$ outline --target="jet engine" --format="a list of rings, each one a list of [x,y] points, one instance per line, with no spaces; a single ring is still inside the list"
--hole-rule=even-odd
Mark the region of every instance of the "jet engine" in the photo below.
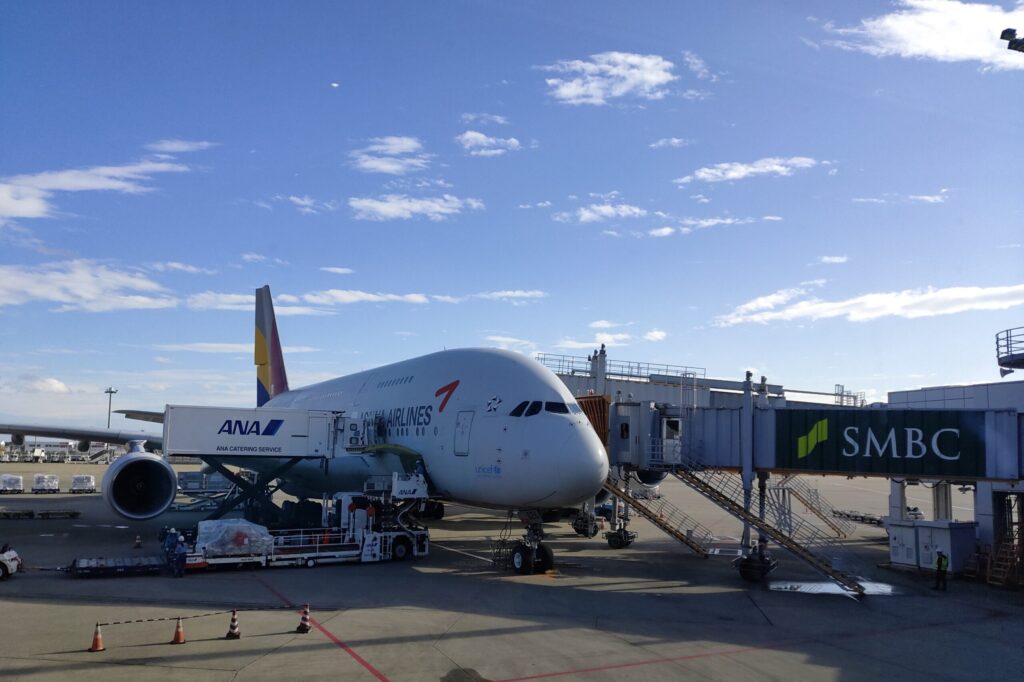
[[[650,487],[657,485],[666,478],[668,472],[661,471],[639,470],[635,472],[636,477],[641,484]]]
[[[107,470],[102,483],[102,493],[105,501],[120,515],[132,520],[145,520],[158,516],[168,509],[175,499],[177,488],[177,478],[173,469],[164,459],[156,455],[144,452],[140,449],[131,452],[113,462]]]
[[[89,452],[91,445],[91,441],[87,440],[79,440],[76,447],[78,451],[84,453]]]

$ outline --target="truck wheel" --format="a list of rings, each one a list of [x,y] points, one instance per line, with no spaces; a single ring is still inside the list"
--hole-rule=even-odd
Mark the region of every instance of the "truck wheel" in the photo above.
[[[312,568],[316,566],[316,560],[312,558],[307,558],[305,562],[305,566],[308,568]]]
[[[511,563],[516,572],[522,575],[532,573],[534,565],[533,553],[532,549],[523,543],[518,543],[512,553],[511,558]]]
[[[400,537],[395,539],[392,548],[392,560],[397,561],[403,561],[409,558],[412,553],[411,543],[407,537]]]
[[[0,563],[0,580],[6,580],[9,576],[9,571],[6,565]]]

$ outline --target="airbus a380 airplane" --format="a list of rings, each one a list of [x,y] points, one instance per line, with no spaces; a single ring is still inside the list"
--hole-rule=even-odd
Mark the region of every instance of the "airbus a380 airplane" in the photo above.
[[[303,499],[348,490],[361,490],[368,477],[408,471],[411,452],[422,461],[434,497],[475,506],[523,511],[575,507],[596,496],[608,475],[608,461],[603,445],[573,396],[555,374],[536,361],[511,352],[492,349],[459,349],[439,352],[290,391],[268,286],[256,291],[256,323],[257,405],[269,408],[290,408],[342,412],[351,419],[373,419],[386,445],[371,454],[346,454],[324,461],[306,460],[289,469],[278,482],[282,490]],[[103,479],[103,495],[115,512],[140,521],[163,513],[173,501],[177,482],[169,463],[155,455],[136,451],[114,462]],[[154,448],[162,445],[159,437],[124,431],[0,423],[0,433],[49,436],[122,443],[145,438]],[[525,546],[533,555],[514,557],[516,565],[550,562],[550,552],[539,543],[543,536],[539,523],[528,523]],[[280,459],[261,457],[218,457],[219,462],[270,473],[282,466]],[[162,422],[163,413],[125,412],[130,416]]]

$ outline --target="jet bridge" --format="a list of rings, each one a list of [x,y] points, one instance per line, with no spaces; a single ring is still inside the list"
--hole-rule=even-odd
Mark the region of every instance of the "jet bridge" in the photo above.
[[[904,479],[930,479],[944,482],[1019,481],[1024,465],[1021,443],[1024,421],[1016,410],[944,410],[872,408],[817,408],[775,407],[763,396],[755,394],[748,376],[740,408],[684,408],[650,402],[617,402],[610,405],[607,438],[610,464],[646,483],[670,473],[744,523],[742,551],[750,551],[750,527],[756,528],[761,540],[771,539],[851,591],[863,592],[856,577],[833,561],[842,552],[836,541],[848,532],[825,501],[795,475],[800,474],[864,476]],[[795,517],[790,500],[802,501],[818,519]],[[967,559],[953,555],[951,565],[954,570]],[[781,475],[778,484],[767,486],[770,473]],[[755,479],[758,483],[757,508],[753,508]],[[629,489],[620,485],[623,500],[629,497]]]

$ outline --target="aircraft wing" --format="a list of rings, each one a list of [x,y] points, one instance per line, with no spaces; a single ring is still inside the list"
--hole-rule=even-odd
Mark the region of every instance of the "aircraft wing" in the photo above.
[[[115,429],[92,429],[76,427],[32,424],[16,424],[0,423],[0,433],[23,436],[34,436],[106,443],[114,443],[125,444],[131,441],[144,440],[153,448],[162,448],[162,434],[155,434]]]
[[[127,409],[125,410],[116,410],[115,413],[122,414],[128,419],[158,423],[162,424],[166,413],[162,412]]]

